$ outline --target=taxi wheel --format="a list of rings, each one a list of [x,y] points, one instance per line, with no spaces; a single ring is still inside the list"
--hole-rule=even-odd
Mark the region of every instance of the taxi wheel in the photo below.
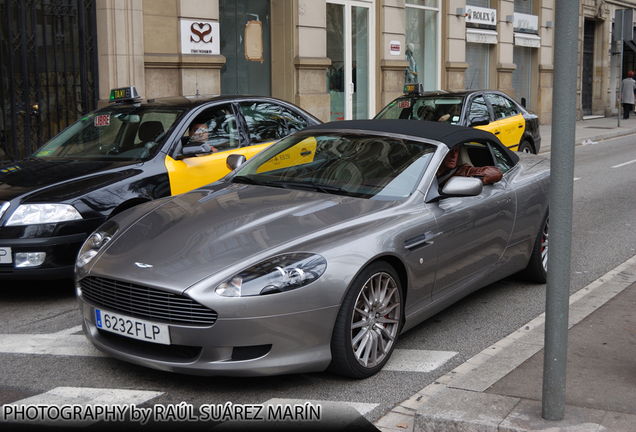
[[[517,152],[529,153],[534,154],[534,151],[532,146],[529,142],[524,140],[525,141],[522,141],[518,148]]]
[[[356,379],[367,378],[380,371],[389,359],[396,345],[401,325],[403,302],[399,279],[391,266],[383,262],[377,262],[368,267],[357,277],[346,295],[335,324],[331,345],[332,361],[329,370]]]

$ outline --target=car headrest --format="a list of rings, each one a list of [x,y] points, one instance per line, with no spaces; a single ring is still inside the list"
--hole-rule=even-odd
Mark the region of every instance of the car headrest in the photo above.
[[[148,142],[153,140],[159,135],[164,132],[163,124],[159,121],[147,121],[140,125],[138,134],[140,140],[144,142]]]

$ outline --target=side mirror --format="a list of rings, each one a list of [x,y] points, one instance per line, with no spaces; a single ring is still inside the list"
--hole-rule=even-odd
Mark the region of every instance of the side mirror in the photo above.
[[[471,127],[478,126],[488,125],[491,122],[485,117],[476,117],[472,119],[471,118],[469,126]]]
[[[457,177],[452,177],[447,181],[442,189],[442,195],[450,197],[477,196],[483,191],[483,184],[481,180],[477,178],[465,177],[455,176]]]
[[[246,158],[244,155],[236,154],[231,154],[227,157],[226,162],[226,164],[228,168],[232,171],[236,169],[246,162]]]

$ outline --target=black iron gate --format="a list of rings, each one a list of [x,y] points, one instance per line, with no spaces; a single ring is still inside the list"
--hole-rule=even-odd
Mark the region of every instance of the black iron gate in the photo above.
[[[0,139],[0,165],[29,156],[40,146],[79,117],[97,108],[98,84],[96,25],[96,0],[0,0],[0,54],[2,86],[0,92],[2,103],[0,117],[2,129]]]
[[[582,107],[583,115],[591,115],[593,112],[593,94],[594,64],[595,22],[590,20],[585,20],[584,25],[583,54],[582,79]]]

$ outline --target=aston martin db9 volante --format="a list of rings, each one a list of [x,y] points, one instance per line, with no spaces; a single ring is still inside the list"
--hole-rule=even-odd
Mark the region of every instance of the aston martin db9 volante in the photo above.
[[[389,359],[400,334],[477,289],[518,272],[540,284],[547,280],[549,160],[537,155],[510,152],[493,134],[472,128],[433,122],[401,120],[361,120],[330,123],[306,128],[279,141],[244,163],[242,155],[229,156],[226,163],[234,170],[223,179],[187,193],[142,204],[111,218],[89,237],[81,248],[76,265],[76,288],[86,336],[99,349],[118,359],[158,369],[190,374],[255,376],[330,370],[356,379],[375,375]],[[476,175],[450,175],[442,182],[437,173],[451,161],[465,173],[478,173],[483,166],[500,173],[493,184]]]

